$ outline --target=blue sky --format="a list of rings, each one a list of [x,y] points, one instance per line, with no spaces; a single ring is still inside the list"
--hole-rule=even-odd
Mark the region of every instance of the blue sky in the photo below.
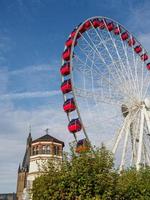
[[[19,162],[21,162],[25,147],[26,138],[28,134],[29,125],[31,124],[33,138],[40,137],[46,128],[50,128],[50,134],[66,142],[67,143],[72,140],[72,136],[68,133],[66,128],[67,120],[65,115],[62,110],[62,96],[59,91],[61,79],[60,80],[59,69],[61,62],[61,54],[64,47],[64,43],[68,35],[74,27],[87,18],[94,16],[106,16],[114,19],[124,25],[127,29],[135,34],[146,48],[150,51],[150,22],[149,1],[129,0],[68,0],[62,0],[58,1],[54,0],[0,0],[0,119],[0,172],[0,193],[7,192],[15,192],[16,188],[17,170]]]

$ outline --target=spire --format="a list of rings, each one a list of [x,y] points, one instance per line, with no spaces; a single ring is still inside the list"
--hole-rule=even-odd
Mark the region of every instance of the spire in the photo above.
[[[29,125],[29,135],[31,132],[31,125]]]
[[[32,141],[31,130],[31,124],[29,127],[29,134],[27,140],[27,148],[31,146]]]
[[[21,171],[21,167],[19,163],[18,172],[19,174]]]
[[[26,149],[23,160],[22,164],[22,168],[24,171],[28,171],[29,167],[29,163],[31,151],[32,138],[31,133],[31,124],[29,127],[29,134],[27,138]]]

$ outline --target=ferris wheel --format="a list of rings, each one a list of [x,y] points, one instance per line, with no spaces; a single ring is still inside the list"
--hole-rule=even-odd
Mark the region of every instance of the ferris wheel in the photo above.
[[[69,122],[68,129],[74,136],[77,143],[76,152],[86,150],[93,145],[93,140],[100,145],[100,141],[106,143],[110,148],[115,156],[116,162],[121,170],[130,164],[138,169],[142,166],[150,165],[150,70],[150,61],[147,52],[137,39],[121,25],[117,22],[111,19],[104,17],[92,17],[77,26],[70,34],[65,44],[65,48],[62,54],[62,65],[60,70],[62,78],[61,88],[64,99],[63,109],[67,114]]]

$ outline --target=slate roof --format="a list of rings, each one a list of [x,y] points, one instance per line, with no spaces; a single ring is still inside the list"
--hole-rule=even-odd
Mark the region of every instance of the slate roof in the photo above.
[[[53,137],[48,134],[45,135],[32,141],[32,143],[40,142],[44,141],[48,141],[58,143],[63,145],[64,148],[64,142],[57,139]]]

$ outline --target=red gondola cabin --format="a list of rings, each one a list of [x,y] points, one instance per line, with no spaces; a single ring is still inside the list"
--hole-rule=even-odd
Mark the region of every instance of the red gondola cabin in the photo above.
[[[111,22],[107,24],[107,27],[108,31],[112,31],[114,28],[114,24]]]
[[[72,49],[68,48],[63,52],[62,57],[65,61],[69,61],[71,52],[71,50]]]
[[[69,112],[71,112],[75,110],[76,108],[75,103],[73,98],[69,99],[68,99],[64,102],[63,107],[64,111],[68,113]]]
[[[90,21],[86,21],[84,25],[83,25],[86,30],[89,30],[87,29],[91,28],[91,22]]]
[[[100,19],[94,19],[92,22],[93,26],[96,28],[97,28],[101,25],[101,21],[98,20]]]
[[[75,153],[81,153],[86,152],[90,150],[90,146],[87,140],[86,139],[82,139],[78,141],[76,147],[75,151],[77,152]]]
[[[60,71],[61,75],[65,76],[70,74],[70,63],[68,62],[69,63],[65,63],[60,69]]]
[[[130,38],[128,41],[128,45],[130,46],[134,46],[135,44],[135,39],[134,38]]]
[[[146,66],[149,71],[150,69],[150,63],[148,63],[147,66]]]
[[[82,126],[78,118],[77,119],[73,119],[69,122],[68,126],[68,130],[72,133],[75,133],[81,130]]]
[[[70,37],[66,42],[65,44],[67,47],[71,47],[71,46],[73,42],[73,38]]]
[[[73,42],[73,38],[71,37],[66,41],[65,45],[68,47],[71,47]],[[74,46],[76,46],[77,45],[77,41],[75,41]]]
[[[141,59],[142,61],[146,61],[148,59],[148,55],[146,53],[142,55],[141,54]]]
[[[71,90],[72,92],[71,80],[69,79],[67,80],[65,80],[61,85],[61,91],[64,93],[62,94],[69,93]]]
[[[129,36],[127,32],[125,32],[121,34],[121,37],[123,41],[128,39]]]
[[[115,27],[114,29],[114,33],[115,35],[119,35],[121,32],[121,28],[119,27]]]
[[[140,53],[142,51],[142,47],[139,45],[140,46],[136,46],[134,49],[136,53]]]

